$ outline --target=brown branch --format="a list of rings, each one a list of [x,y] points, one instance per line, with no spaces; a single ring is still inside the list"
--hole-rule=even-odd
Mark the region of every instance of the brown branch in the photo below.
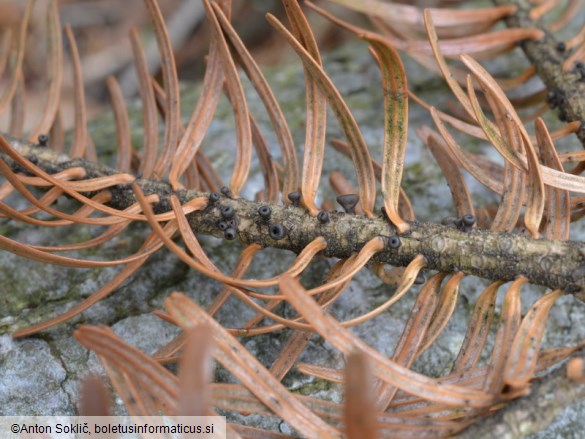
[[[395,228],[384,218],[371,218],[330,211],[328,222],[324,223],[301,207],[272,205],[239,199],[232,199],[222,194],[216,202],[210,202],[207,208],[189,215],[190,226],[198,233],[221,237],[225,234],[218,226],[223,220],[221,207],[233,207],[237,229],[237,239],[243,243],[285,249],[298,253],[319,235],[325,238],[328,247],[322,252],[326,257],[346,258],[357,252],[369,241],[377,236],[386,237],[387,248],[374,256],[374,260],[396,266],[406,266],[419,254],[425,255],[428,269],[451,273],[459,271],[487,279],[508,281],[522,275],[532,283],[574,294],[581,299],[585,299],[585,246],[582,242],[537,240],[517,234],[495,233],[478,229],[462,231],[453,226],[419,222],[412,222],[410,231],[400,236],[400,247],[396,249]],[[87,171],[86,179],[116,174],[116,170],[78,158],[73,159],[51,150],[6,137],[15,149],[42,169],[50,174],[74,167],[82,167]],[[139,178],[137,182],[146,195],[159,194],[160,202],[153,207],[156,213],[171,211],[169,196],[173,190],[167,182]],[[137,202],[129,185],[108,188],[112,195],[111,208],[124,209]],[[175,192],[183,204],[192,198],[210,195],[201,192],[182,190]],[[1,152],[1,157],[17,172],[23,168]],[[269,206],[270,216],[260,215],[259,208]]]
[[[539,20],[535,20],[530,17],[530,10],[534,7],[529,0],[492,0],[497,5],[507,5],[512,4],[517,6],[517,12],[506,19],[506,23],[509,27],[530,29],[535,28],[543,30],[546,35],[539,41],[526,41],[521,44],[522,49],[549,91],[548,98],[549,105],[559,108],[559,120],[566,122],[579,121],[580,126],[576,134],[585,148],[585,70],[578,68],[576,64],[566,71],[563,71],[563,65],[572,53],[567,49],[564,42],[558,40],[552,32]]]

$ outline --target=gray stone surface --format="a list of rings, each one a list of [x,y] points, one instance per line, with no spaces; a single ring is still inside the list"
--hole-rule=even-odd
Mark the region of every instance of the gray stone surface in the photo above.
[[[115,275],[120,268],[97,270],[75,270],[32,262],[5,252],[0,253],[0,332],[0,376],[0,415],[17,414],[43,415],[76,413],[78,380],[90,373],[103,373],[95,355],[89,353],[71,337],[77,324],[110,325],[125,340],[150,354],[165,344],[177,333],[177,329],[152,315],[150,311],[162,308],[165,297],[172,291],[183,291],[205,307],[220,290],[220,285],[189,269],[166,251],[160,251],[135,275],[113,294],[73,320],[33,337],[14,341],[8,335],[15,329],[57,315],[89,295]],[[325,65],[352,110],[375,157],[380,157],[383,134],[383,115],[379,75],[363,44],[353,44],[326,57]],[[421,124],[433,125],[427,114],[412,103],[404,185],[414,204],[418,219],[437,221],[453,213],[449,191],[429,152],[421,144],[413,131]],[[416,362],[415,369],[431,375],[439,375],[448,371],[462,341],[473,305],[485,282],[468,277],[463,283],[456,311],[445,332],[430,350]],[[288,119],[300,153],[304,136],[304,96],[302,71],[298,63],[269,71],[268,77]],[[384,355],[390,355],[416,296],[416,287],[406,298],[378,318],[351,330]],[[394,292],[368,272],[360,273],[331,310],[342,321],[374,308]],[[547,346],[569,345],[585,338],[585,307],[568,296],[560,300],[552,311],[545,342]],[[232,115],[224,99],[206,138],[204,148],[224,179],[228,180],[233,164],[234,131]],[[23,242],[53,243],[86,239],[96,232],[85,226],[68,229],[38,229],[0,219],[0,232]],[[71,255],[106,259],[128,254],[136,250],[148,232],[144,225],[134,225],[126,233],[110,242],[100,251],[79,252]],[[428,102],[443,103],[447,92],[441,83],[412,62],[406,62],[410,87]],[[328,386],[294,372],[284,382],[297,393],[318,395],[334,401],[341,401],[341,386]],[[257,257],[250,271],[250,277],[269,277],[288,265],[293,257],[289,253],[266,250]],[[287,331],[279,334],[242,340],[246,347],[267,365],[277,356]],[[343,358],[332,346],[314,337],[300,360],[343,368]],[[223,270],[230,271],[241,245],[209,238],[202,240],[209,255]],[[351,162],[328,146],[320,198],[333,198],[333,193],[326,179],[329,171],[338,170],[354,181]],[[111,117],[105,116],[91,124],[92,135],[105,160],[111,151],[113,135]],[[217,317],[226,326],[238,326],[254,314],[234,298]],[[583,421],[572,408],[548,430],[555,437],[571,437],[570,431],[578,431]],[[279,157],[275,138],[257,95],[249,91],[249,105],[261,125],[275,157]],[[318,282],[331,262],[321,260],[312,265],[306,282]],[[263,182],[255,162],[255,173],[246,186],[243,196],[252,198]],[[198,89],[189,86],[182,95],[186,121]],[[527,286],[522,292],[525,310],[543,291]],[[469,180],[475,199],[496,201],[494,197]],[[329,139],[341,137],[337,122],[329,113]],[[289,426],[268,419],[270,427],[289,433]],[[141,144],[139,121],[134,123],[134,143]],[[492,155],[485,145],[473,145],[474,149]],[[216,375],[227,380],[234,380],[220,369]],[[575,238],[584,235],[575,229]],[[247,420],[252,423],[260,422],[257,418]]]

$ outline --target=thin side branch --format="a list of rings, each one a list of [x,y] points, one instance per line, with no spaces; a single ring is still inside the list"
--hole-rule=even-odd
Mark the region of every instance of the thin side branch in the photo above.
[[[580,69],[575,65],[563,72],[563,66],[571,54],[563,42],[559,41],[551,31],[539,20],[535,20],[530,17],[530,12],[534,6],[530,0],[492,0],[497,5],[508,5],[512,4],[517,6],[517,12],[506,19],[506,23],[509,27],[531,29],[541,29],[546,35],[539,41],[526,41],[521,44],[522,49],[544,83],[549,93],[549,104],[554,107],[558,106],[560,119],[567,122],[578,121],[580,126],[576,134],[585,148],[585,79]]]
[[[560,413],[566,408],[580,403],[585,400],[585,382],[578,383],[567,376],[567,367],[563,365],[544,377],[535,380],[531,385],[531,391],[529,395],[511,402],[490,416],[460,433],[458,437],[465,439],[483,438],[488,439],[499,439],[503,438],[510,439],[523,438],[530,434],[539,432],[551,424]],[[580,351],[570,358],[583,358],[583,351]]]
[[[581,300],[585,300],[585,245],[580,242],[539,240],[516,234],[496,233],[478,229],[465,232],[451,226],[421,222],[410,222],[410,231],[400,236],[400,247],[396,249],[395,239],[390,245],[390,238],[396,236],[395,228],[384,217],[370,218],[338,212],[329,212],[329,222],[322,223],[301,207],[275,205],[231,198],[221,195],[218,201],[201,211],[192,213],[188,217],[192,229],[197,233],[223,237],[224,233],[218,226],[222,220],[221,207],[229,206],[234,209],[237,226],[237,238],[243,243],[290,250],[299,254],[311,241],[320,236],[326,240],[327,248],[322,252],[326,257],[347,258],[357,252],[368,242],[377,236],[385,237],[388,244],[385,249],[374,256],[373,260],[397,266],[407,266],[419,253],[425,257],[429,269],[451,273],[459,271],[486,279],[508,281],[523,275],[532,283],[574,294]],[[117,170],[79,158],[72,159],[54,151],[5,136],[14,149],[46,172],[52,174],[74,167],[84,167],[88,179],[117,174]],[[170,184],[158,180],[138,179],[137,183],[146,195],[157,194],[160,200],[153,208],[157,214],[171,211],[170,196],[172,189]],[[108,205],[117,209],[124,209],[137,202],[129,184],[109,188],[113,200]],[[194,191],[180,190],[175,192],[182,203],[208,194]],[[0,157],[16,171],[22,171],[22,167],[1,152]],[[271,237],[270,227],[279,224],[277,240]],[[259,214],[259,208],[265,206],[271,208],[269,217]]]

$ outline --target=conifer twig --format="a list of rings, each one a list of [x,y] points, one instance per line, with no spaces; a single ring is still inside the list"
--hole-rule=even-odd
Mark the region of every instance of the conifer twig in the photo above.
[[[387,246],[374,256],[373,260],[397,266],[407,266],[419,253],[425,257],[429,269],[450,273],[459,271],[487,279],[509,281],[523,275],[532,283],[574,294],[581,299],[585,299],[585,246],[582,242],[538,240],[517,234],[498,233],[477,229],[462,231],[455,227],[423,222],[410,222],[411,231],[399,236],[399,247],[396,249],[396,231],[389,221],[383,217],[371,218],[337,212],[329,214],[329,223],[322,223],[301,207],[271,205],[222,195],[215,203],[211,202],[206,209],[188,215],[190,226],[197,233],[223,237],[225,233],[217,226],[222,220],[221,207],[232,207],[238,220],[237,238],[243,243],[290,250],[298,254],[312,241],[321,235],[327,241],[327,248],[322,252],[326,257],[346,258],[357,252],[375,236],[386,237]],[[5,136],[14,149],[50,175],[76,166],[86,169],[86,179],[118,174],[114,169],[79,158],[72,159],[57,152]],[[157,194],[161,200],[152,207],[157,214],[171,211],[170,196],[173,192],[169,184],[161,181],[137,178],[137,183],[146,195]],[[135,203],[136,198],[129,184],[109,188],[112,199],[109,207],[124,209]],[[187,190],[174,191],[182,203],[210,194]],[[23,166],[1,152],[0,157],[8,163],[14,171],[23,171]],[[278,239],[272,238],[268,228],[277,223],[285,235]],[[258,209],[266,205],[272,210],[268,221],[260,215]]]
[[[564,72],[564,63],[571,55],[564,42],[558,40],[554,34],[539,20],[532,19],[530,13],[534,6],[529,0],[492,0],[497,5],[507,5],[514,4],[517,8],[516,13],[511,15],[504,20],[509,27],[529,29],[534,28],[544,30],[544,37],[540,40],[528,40],[521,43],[521,47],[529,61],[536,69],[537,73],[545,84],[549,94],[549,105],[559,107],[559,118],[563,121],[570,122],[575,121],[579,122],[580,126],[576,133],[583,146],[585,147],[585,72],[574,66]]]

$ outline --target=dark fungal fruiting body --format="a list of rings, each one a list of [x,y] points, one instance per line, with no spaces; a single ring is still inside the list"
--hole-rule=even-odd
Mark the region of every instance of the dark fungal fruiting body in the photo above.
[[[465,226],[472,226],[475,224],[476,220],[475,216],[470,214],[469,214],[462,216],[462,221]]]
[[[225,186],[220,189],[220,191],[221,193],[228,198],[233,198],[233,196],[231,190],[226,186]]]
[[[318,221],[322,224],[327,224],[330,222],[330,218],[328,213],[324,211],[320,211],[317,216]]]
[[[38,139],[38,145],[41,147],[47,147],[48,145],[49,140],[49,136],[46,134],[39,134]]]
[[[402,244],[402,243],[399,237],[397,236],[393,236],[388,239],[388,246],[392,249],[398,249]]]
[[[224,220],[229,220],[235,217],[235,210],[230,206],[222,206],[220,209],[221,215]]]
[[[457,228],[465,232],[470,232],[472,229],[476,221],[476,217],[475,216],[470,214],[466,214],[460,218],[455,221],[455,226],[456,224]]]
[[[269,234],[271,238],[275,240],[280,240],[282,239],[287,235],[285,227],[282,224],[278,223],[274,223],[276,224],[271,224],[269,227]]]
[[[272,209],[268,206],[262,206],[258,209],[258,213],[261,218],[266,221],[268,221],[270,218],[272,213]]]
[[[211,205],[216,203],[219,201],[220,197],[219,193],[215,192],[211,192],[213,193],[210,193],[208,198],[210,206]]]
[[[218,223],[218,228],[222,231],[226,231],[229,227],[228,223],[226,221],[222,221]]]
[[[359,200],[359,196],[356,194],[349,194],[345,195],[341,195],[336,198],[336,200],[342,207],[346,213],[351,214],[355,214],[355,208]]]
[[[224,236],[226,240],[234,240],[237,236],[237,230],[233,227],[228,227],[224,232]]]
[[[289,199],[294,207],[299,207],[301,198],[301,193],[298,191],[293,191],[295,192],[290,192],[288,195],[288,199]]]

